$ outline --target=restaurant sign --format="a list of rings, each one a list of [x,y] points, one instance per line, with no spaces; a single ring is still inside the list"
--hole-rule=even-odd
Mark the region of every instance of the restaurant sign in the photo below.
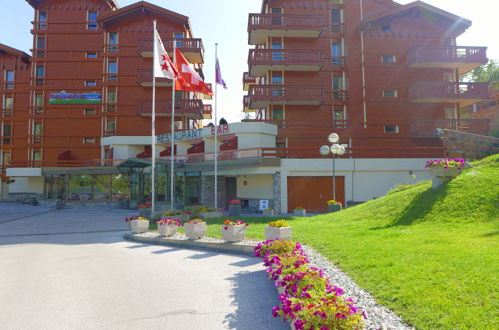
[[[58,93],[51,93],[49,96],[49,104],[101,104],[101,94],[97,93],[68,93],[64,91]]]
[[[188,130],[175,132],[175,140],[178,141],[186,140],[197,139],[205,137],[213,137],[215,134],[215,130],[217,131],[217,135],[225,135],[230,134],[230,125],[224,124],[226,125],[214,126],[208,128]],[[157,143],[167,143],[171,142],[171,133],[166,134],[157,135]]]

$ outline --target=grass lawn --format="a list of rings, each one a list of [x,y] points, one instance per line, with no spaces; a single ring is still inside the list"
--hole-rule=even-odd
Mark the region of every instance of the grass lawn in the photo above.
[[[429,181],[337,213],[305,218],[288,218],[293,227],[293,236],[296,240],[312,246],[344,270],[362,287],[368,290],[383,304],[392,309],[413,326],[423,329],[499,329],[498,312],[499,232],[499,155],[479,162],[448,184],[432,191]],[[263,239],[263,228],[267,222],[277,218],[242,218],[252,224],[247,229],[248,238]],[[221,224],[224,218],[208,220],[208,236],[221,237]]]

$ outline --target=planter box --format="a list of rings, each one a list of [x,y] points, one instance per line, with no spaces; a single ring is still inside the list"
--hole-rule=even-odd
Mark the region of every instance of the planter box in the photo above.
[[[139,214],[142,218],[143,217],[147,219],[150,219],[152,214],[152,209],[139,209]]]
[[[168,224],[162,225],[158,224],[158,231],[161,236],[172,236],[176,234],[178,229],[178,226],[174,224]]]
[[[131,229],[133,233],[141,233],[148,232],[149,228],[149,221],[145,221],[141,220],[142,221],[136,220],[130,222]]]
[[[188,223],[184,224],[184,231],[187,238],[192,239],[198,239],[204,236],[206,233],[207,226],[205,222],[201,222],[203,223]]]
[[[207,219],[214,218],[223,217],[223,213],[221,212],[203,212],[198,214],[198,217],[204,220]]]
[[[295,208],[294,213],[294,215],[300,217],[306,217],[306,210],[304,209],[300,210],[296,210]]]
[[[229,216],[233,217],[237,217],[241,215],[241,209],[242,211],[241,205],[229,205],[228,209],[229,215]]]
[[[328,211],[329,213],[336,212],[342,210],[342,205],[340,204],[331,204],[333,205],[328,205]]]
[[[459,175],[460,171],[455,168],[448,168],[446,169],[442,167],[430,167],[430,172],[433,178],[432,179],[432,188],[435,189],[447,181]]]
[[[268,210],[264,209],[263,211],[262,209],[262,215],[268,217],[273,217],[274,215],[274,210],[272,209]]]
[[[266,226],[264,232],[265,236],[265,240],[278,239],[287,240],[291,240],[292,234],[292,227],[279,227],[281,228]]]
[[[221,227],[223,240],[229,242],[238,242],[244,240],[246,233],[246,225],[242,225],[228,226],[222,225]],[[227,229],[223,228],[227,227]]]

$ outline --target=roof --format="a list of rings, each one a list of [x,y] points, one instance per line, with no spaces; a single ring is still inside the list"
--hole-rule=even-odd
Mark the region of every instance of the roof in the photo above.
[[[30,58],[30,55],[22,51],[8,46],[0,43],[0,54],[10,54],[21,57],[25,62],[28,62]]]
[[[47,1],[45,0],[25,0],[33,7],[35,7],[44,1]],[[111,5],[112,8],[117,9],[119,8],[119,5],[116,0],[104,0],[107,2]]]
[[[414,2],[404,5],[392,8],[369,16],[364,19],[363,25],[375,23],[378,21],[399,15],[416,8],[421,9],[427,10],[452,21],[457,25],[461,25],[465,29],[471,26],[472,22],[468,20],[441,9],[433,6],[421,1],[414,1]]]
[[[189,28],[189,19],[188,17],[144,1],[140,1],[133,4],[119,9],[107,14],[100,17],[98,21],[105,25],[111,25],[116,23],[120,21],[137,15],[146,12],[146,11],[167,18],[172,21],[183,24]]]

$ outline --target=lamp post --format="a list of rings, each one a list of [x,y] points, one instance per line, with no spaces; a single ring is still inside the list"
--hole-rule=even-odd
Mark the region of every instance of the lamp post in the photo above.
[[[328,141],[333,144],[330,148],[328,145],[324,145],[320,147],[320,153],[325,156],[326,156],[330,153],[332,154],[333,164],[333,200],[336,200],[336,196],[335,169],[335,155],[339,155],[340,156],[344,154],[345,152],[345,148],[339,144],[338,143],[340,139],[339,135],[335,133],[331,133],[328,137]]]

